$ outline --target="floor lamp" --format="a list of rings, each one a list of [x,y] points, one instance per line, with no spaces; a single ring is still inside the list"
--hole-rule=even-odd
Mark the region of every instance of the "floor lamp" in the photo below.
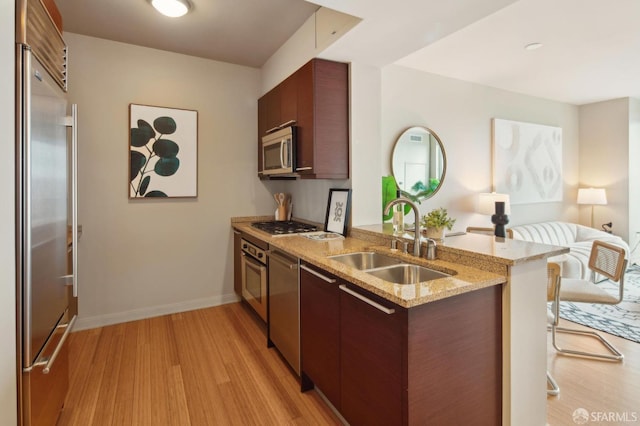
[[[605,189],[601,188],[580,188],[578,191],[577,203],[581,205],[591,205],[591,225],[592,229],[594,225],[594,205],[607,205],[606,193]]]

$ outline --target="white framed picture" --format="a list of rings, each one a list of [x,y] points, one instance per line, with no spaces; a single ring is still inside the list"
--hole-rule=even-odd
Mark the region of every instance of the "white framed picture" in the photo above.
[[[495,192],[509,194],[511,205],[563,201],[562,134],[562,128],[537,124],[499,119],[494,118],[492,122],[493,144],[493,183]]]
[[[197,111],[135,104],[129,104],[129,199],[153,198],[197,197],[197,160],[198,120]]]

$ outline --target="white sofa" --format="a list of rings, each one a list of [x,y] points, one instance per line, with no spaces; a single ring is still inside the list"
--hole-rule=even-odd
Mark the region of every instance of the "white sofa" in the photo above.
[[[560,222],[543,222],[512,227],[509,231],[513,238],[528,241],[546,244],[569,247],[570,251],[561,265],[563,278],[573,278],[590,279],[588,264],[593,241],[598,240],[617,245],[625,249],[627,259],[629,255],[629,246],[622,238],[596,229],[572,223]],[[553,261],[554,257],[548,260]]]

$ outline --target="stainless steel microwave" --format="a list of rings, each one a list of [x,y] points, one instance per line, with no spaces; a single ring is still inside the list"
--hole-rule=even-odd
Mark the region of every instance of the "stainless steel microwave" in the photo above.
[[[296,169],[295,164],[295,146],[296,126],[288,126],[267,135],[262,138],[262,173],[265,175],[273,175],[290,174],[294,173]]]

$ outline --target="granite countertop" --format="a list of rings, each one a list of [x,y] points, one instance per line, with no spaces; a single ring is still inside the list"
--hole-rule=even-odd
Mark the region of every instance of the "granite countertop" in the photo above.
[[[488,260],[498,263],[511,266],[533,260],[546,258],[569,252],[569,248],[530,242],[514,239],[496,237],[473,233],[460,233],[445,237],[444,242],[438,245],[438,249],[449,254],[462,254],[482,260]],[[380,224],[356,227],[360,231],[376,234],[392,235],[392,228],[390,224]],[[413,233],[405,233],[405,238],[413,240]]]
[[[274,236],[252,227],[251,223],[265,219],[262,217],[232,218],[233,228],[253,236],[345,280],[403,307],[408,308],[491,286],[507,283],[507,276],[440,259],[428,260],[399,252],[390,250],[389,244],[380,244],[381,238],[394,238],[391,229],[386,225],[376,225],[354,228],[351,233],[359,236],[323,241],[315,241],[300,235],[286,236]],[[477,258],[479,266],[488,261],[511,265],[537,259],[541,259],[567,252],[568,248],[531,243],[508,239],[499,239],[477,234],[467,234],[458,236],[448,236],[438,248],[442,253],[463,254],[468,257]],[[408,263],[421,265],[452,275],[447,277],[419,283],[406,285],[389,282],[329,258],[329,256],[359,251],[374,251],[402,259]],[[413,234],[407,234],[407,238],[413,238]]]
[[[362,239],[350,237],[324,241],[315,241],[300,235],[276,237],[252,227],[251,222],[258,221],[262,218],[246,218],[246,221],[232,220],[232,226],[239,231],[249,234],[297,257],[345,280],[382,297],[400,306],[408,308],[474,290],[506,282],[506,277],[440,260],[429,261],[398,252],[392,253],[388,246],[381,246]],[[454,274],[454,276],[411,285],[402,285],[388,282],[326,257],[328,256],[360,251],[375,251],[403,259],[410,263],[419,264],[440,271]]]

